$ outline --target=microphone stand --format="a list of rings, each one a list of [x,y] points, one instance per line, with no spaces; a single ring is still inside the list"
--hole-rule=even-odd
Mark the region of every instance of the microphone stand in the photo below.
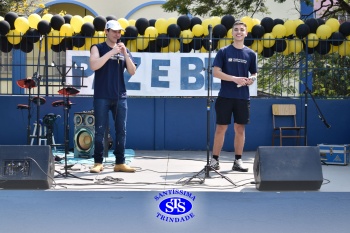
[[[305,122],[304,139],[304,145],[307,146],[307,123],[308,101],[308,94],[309,94],[312,100],[315,105],[319,115],[318,116],[320,119],[328,129],[329,128],[332,126],[328,124],[319,107],[306,82],[303,82],[301,79],[301,83],[305,86],[305,92],[304,90],[305,98]]]
[[[213,101],[211,97],[210,91],[211,89],[210,88],[212,84],[211,54],[212,50],[212,25],[208,25],[209,35],[209,45],[208,60],[207,77],[208,77],[207,82],[208,87],[207,88],[207,123],[206,125],[207,129],[206,148],[207,162],[204,168],[197,173],[193,176],[186,180],[183,184],[184,185],[188,184],[189,182],[195,178],[197,178],[200,180],[199,183],[202,184],[204,183],[206,178],[211,178],[209,172],[213,171],[223,178],[225,179],[235,186],[237,185],[233,182],[233,181],[216,170],[210,164],[210,116],[211,104]],[[204,178],[202,178],[198,177],[204,172]]]

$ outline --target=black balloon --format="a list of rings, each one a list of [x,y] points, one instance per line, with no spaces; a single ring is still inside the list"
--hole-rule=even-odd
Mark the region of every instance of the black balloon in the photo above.
[[[135,25],[138,30],[138,31],[140,35],[144,35],[146,28],[149,27],[149,21],[145,18],[140,18],[136,20]]]
[[[254,40],[252,34],[249,32],[245,38],[244,41],[244,45],[247,46],[251,46],[253,44]]]
[[[7,53],[11,51],[13,47],[14,46],[10,43],[8,41],[6,36],[2,36],[1,34],[0,39],[0,48],[1,52]]]
[[[49,33],[50,33],[51,29],[51,26],[49,22],[45,20],[41,20],[38,24],[37,26],[38,30],[41,35],[45,35]]]
[[[261,37],[265,34],[265,30],[263,26],[259,24],[257,24],[253,26],[251,32],[251,33],[254,39],[255,38],[263,38]]]
[[[346,21],[347,22],[344,22],[340,25],[339,30],[340,34],[341,33],[346,37],[350,35],[350,22]]]
[[[85,38],[80,34],[76,34],[78,35],[74,35],[72,38],[72,42],[73,46],[78,47],[76,48],[80,48],[84,46],[85,44]]]
[[[62,50],[62,51],[71,50],[73,49],[73,41],[72,37],[67,37],[63,38],[61,42],[59,44]]]
[[[227,30],[230,30],[232,28],[235,21],[235,18],[231,15],[226,15],[222,17],[221,20],[221,24],[225,26]]]
[[[227,30],[225,26],[221,24],[218,24],[214,26],[213,31],[213,37],[218,38],[224,38],[227,34]]]
[[[339,32],[334,32],[330,35],[332,36],[329,38],[330,45],[331,44],[335,46],[338,46],[342,44],[343,43],[345,38],[343,34]]]
[[[65,23],[70,24],[70,23],[72,16],[73,15],[67,14],[63,16],[63,17],[65,21]]]
[[[14,30],[15,28],[14,23],[15,21],[18,17],[17,13],[13,12],[8,12],[4,17],[5,20],[10,24],[11,30]]]
[[[10,25],[6,20],[2,20],[1,22],[0,20],[0,35],[4,35],[4,36],[11,30],[11,26]]]
[[[94,18],[93,22],[94,28],[98,31],[104,31],[107,20],[105,17],[101,16],[98,16]]]
[[[169,45],[170,41],[170,39],[168,35],[166,34],[159,34],[156,40],[157,46],[161,47],[162,48],[167,47]]]
[[[167,29],[167,33],[169,36],[169,37],[173,38],[177,38],[179,37],[181,32],[181,28],[176,24],[173,24],[169,25]]]
[[[274,26],[279,24],[284,25],[284,21],[281,19],[277,18],[273,20],[274,24]]]
[[[124,37],[125,37],[129,39],[136,39],[138,36],[138,29],[134,26],[127,26],[125,29]]]
[[[58,30],[59,31],[61,27],[65,22],[65,20],[61,15],[57,14],[55,15],[53,15],[50,21],[51,26],[54,30]]]
[[[330,43],[326,40],[322,40],[320,39],[318,44],[315,48],[315,49],[319,54],[324,55],[328,53],[329,53],[329,52],[331,48],[331,47]]]
[[[202,24],[202,20],[201,19],[197,17],[193,17],[192,19],[191,17],[191,26],[190,27],[192,31],[193,26],[198,24],[201,25]]]
[[[155,24],[157,20],[155,19],[150,19],[149,22],[149,26],[155,27]]]
[[[95,33],[95,29],[93,24],[89,22],[87,22],[83,24],[81,28],[81,35],[88,37],[93,37]]]
[[[299,39],[303,39],[305,37],[310,33],[310,29],[308,25],[306,24],[300,24],[296,29],[296,35]]]
[[[276,39],[275,43],[273,47],[276,52],[283,52],[287,47],[287,42],[283,39]]]
[[[192,41],[190,42],[191,46],[194,50],[200,50],[202,46],[203,42],[202,44],[202,38],[200,37],[194,37]]]
[[[272,18],[268,17],[264,17],[261,21],[260,25],[262,25],[264,27],[265,31],[265,33],[269,33],[273,31],[272,30],[274,26],[274,22]]]
[[[32,51],[33,49],[33,43],[27,40],[27,38],[22,38],[21,42],[20,43],[20,50],[23,52],[28,53]]]
[[[186,30],[190,29],[191,25],[191,19],[186,15],[181,15],[183,16],[179,16],[177,20],[177,25],[179,25],[181,29],[182,30]]]
[[[207,51],[211,50],[210,51],[214,51],[217,47],[218,43],[218,40],[216,39],[212,39],[212,43],[210,45],[209,36],[210,35],[203,37],[202,41],[202,45]],[[211,46],[211,49],[210,48]]]
[[[182,43],[180,49],[180,51],[184,53],[188,53],[192,51],[193,47],[192,49],[192,44],[190,43],[186,44]]]
[[[272,47],[268,48],[264,47],[261,53],[261,55],[262,55],[266,58],[268,58],[274,55],[274,49]]]
[[[116,16],[112,15],[110,15],[106,17],[106,19],[107,21],[112,20],[117,20]]]
[[[316,33],[317,29],[319,25],[318,21],[314,18],[308,18],[307,20],[306,18],[305,24],[307,24],[308,25],[310,29],[310,33]]]
[[[27,41],[31,43],[35,43],[39,41],[40,39],[40,34],[38,30],[33,28],[30,28],[24,35],[23,37],[26,38]]]

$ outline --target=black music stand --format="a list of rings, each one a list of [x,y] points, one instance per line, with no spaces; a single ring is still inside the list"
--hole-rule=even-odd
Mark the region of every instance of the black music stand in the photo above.
[[[209,41],[208,62],[208,68],[206,69],[208,77],[207,100],[207,143],[206,145],[207,163],[204,168],[194,175],[183,182],[183,186],[189,183],[194,179],[198,177],[200,185],[204,183],[206,178],[211,178],[209,172],[212,171],[218,174],[220,177],[225,179],[235,186],[237,185],[233,182],[233,181],[216,170],[210,165],[210,115],[211,105],[213,101],[211,96],[211,92],[212,80],[212,67],[211,63],[212,41],[212,25],[208,25],[209,35]],[[203,174],[204,172],[204,178],[201,178],[200,175]]]

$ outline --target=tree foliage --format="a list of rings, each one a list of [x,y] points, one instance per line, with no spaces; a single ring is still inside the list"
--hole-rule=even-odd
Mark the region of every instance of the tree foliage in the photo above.
[[[269,10],[266,5],[267,0],[194,0],[169,0],[161,7],[167,12],[177,12],[180,14],[190,14],[203,17],[210,16],[222,16],[228,14],[233,15],[237,17],[246,16],[254,17],[254,13],[269,13]],[[301,18],[306,18],[317,13],[322,18],[328,18],[346,14],[350,14],[350,9],[349,0],[316,0],[319,2],[320,6],[308,15],[301,15]],[[297,9],[301,2],[303,2],[309,6],[313,6],[313,0],[293,0]],[[283,3],[291,0],[273,0],[278,3]]]
[[[3,16],[7,14],[9,12],[15,12],[19,15],[29,16],[36,8],[41,7],[42,9],[43,5],[41,0],[0,0],[0,15]]]

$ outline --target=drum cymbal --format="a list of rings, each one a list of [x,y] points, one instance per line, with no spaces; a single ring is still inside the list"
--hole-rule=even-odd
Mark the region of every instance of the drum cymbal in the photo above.
[[[46,103],[46,99],[43,97],[39,97],[39,100],[40,105],[42,105]],[[32,98],[32,102],[36,104],[39,102],[37,101],[38,97],[37,96]]]
[[[73,87],[67,87],[65,88],[64,88],[58,91],[59,94],[64,95],[74,95],[79,93],[80,91]]]
[[[65,102],[64,100],[57,100],[59,101],[54,101],[52,104],[53,107],[64,106]],[[69,106],[74,104],[70,101],[68,101],[68,106]]]
[[[25,79],[17,80],[17,85],[22,88],[31,88],[36,87],[36,84],[34,80],[30,79],[26,78],[28,79]]]
[[[17,107],[17,109],[29,109],[29,106],[27,105],[22,104],[18,104]]]

